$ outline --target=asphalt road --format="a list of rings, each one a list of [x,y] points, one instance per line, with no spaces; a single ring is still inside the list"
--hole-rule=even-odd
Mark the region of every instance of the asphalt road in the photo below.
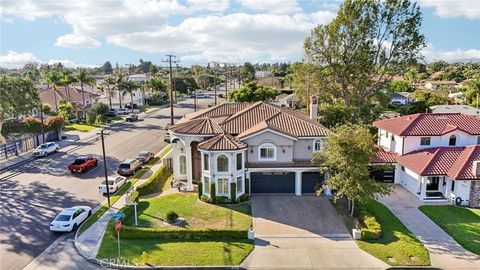
[[[97,141],[79,142],[74,145],[64,148],[58,153],[43,159],[38,159],[22,165],[0,174],[0,269],[21,269],[63,234],[49,232],[49,224],[58,212],[65,208],[75,205],[86,205],[94,207],[107,198],[98,192],[98,185],[104,180],[101,141]],[[163,108],[147,116],[141,121],[134,123],[125,123],[111,127],[111,134],[105,137],[105,141],[109,174],[113,174],[119,163],[128,158],[135,158],[136,154],[144,149],[156,153],[165,146],[164,137],[166,131],[162,129],[169,121],[169,108]],[[83,154],[92,154],[98,156],[100,161],[97,167],[82,174],[71,174],[66,168],[76,157]],[[187,99],[177,104],[175,110],[176,119],[180,118],[185,114],[193,111],[193,99]],[[198,99],[197,103],[199,107],[205,107],[213,102],[211,97],[207,99]]]

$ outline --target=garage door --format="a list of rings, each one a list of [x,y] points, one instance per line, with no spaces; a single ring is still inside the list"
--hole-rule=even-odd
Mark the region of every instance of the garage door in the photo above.
[[[302,174],[302,194],[307,193],[314,193],[316,185],[320,183],[322,179],[319,172],[305,172],[303,173]]]
[[[295,193],[295,173],[251,173],[251,193]]]

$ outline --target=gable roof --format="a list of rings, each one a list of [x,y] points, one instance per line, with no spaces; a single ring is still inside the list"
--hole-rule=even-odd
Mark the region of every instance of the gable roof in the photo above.
[[[459,130],[471,135],[480,135],[480,119],[476,117],[457,113],[420,113],[396,118],[382,120],[373,122],[373,125],[400,136],[438,136],[457,130]]]
[[[248,145],[244,143],[235,138],[229,134],[223,133],[204,141],[199,144],[198,145],[198,149],[202,150],[213,151],[236,150],[244,149]]]
[[[429,148],[408,153],[402,156],[397,157],[397,162],[408,168],[419,175],[425,176],[432,175],[446,175],[455,180],[478,180],[480,178],[473,174],[473,162],[480,159],[480,146],[476,146],[453,147],[439,147]]]
[[[204,118],[200,118],[185,122],[174,125],[170,130],[175,133],[191,135],[214,135],[219,134],[224,132],[217,123],[211,119],[206,117]]]

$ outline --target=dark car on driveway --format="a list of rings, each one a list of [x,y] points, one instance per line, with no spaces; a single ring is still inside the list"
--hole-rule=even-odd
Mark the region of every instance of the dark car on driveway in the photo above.
[[[128,159],[124,161],[119,165],[117,172],[119,175],[126,176],[134,175],[138,170],[142,168],[142,164],[139,160],[135,159]]]
[[[154,154],[152,152],[146,151],[142,151],[137,155],[136,159],[145,164],[149,162],[154,159]]]

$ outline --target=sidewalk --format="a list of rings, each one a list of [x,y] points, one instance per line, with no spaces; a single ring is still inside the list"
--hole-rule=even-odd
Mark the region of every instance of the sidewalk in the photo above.
[[[399,185],[395,185],[392,193],[388,196],[380,197],[378,200],[390,209],[395,215],[425,246],[429,252],[432,266],[443,269],[480,269],[480,257],[465,249],[459,244],[436,224],[425,215],[418,209],[423,203],[412,194]]]

